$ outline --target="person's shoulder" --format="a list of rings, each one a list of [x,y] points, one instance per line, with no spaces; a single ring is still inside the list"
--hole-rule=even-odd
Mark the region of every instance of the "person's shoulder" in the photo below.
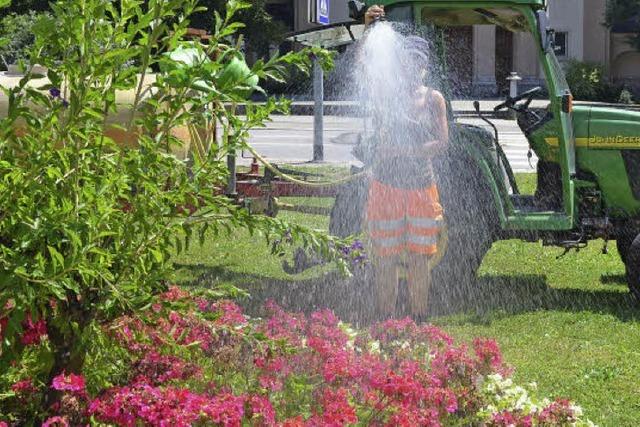
[[[445,98],[441,92],[435,89],[431,89],[427,88],[429,91],[429,95],[431,102],[435,103],[436,104],[445,104],[446,102]]]

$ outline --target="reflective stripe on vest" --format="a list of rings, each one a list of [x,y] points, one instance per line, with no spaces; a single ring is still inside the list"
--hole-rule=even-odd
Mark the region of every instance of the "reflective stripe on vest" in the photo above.
[[[437,245],[438,241],[438,235],[428,236],[404,235],[402,236],[393,237],[385,238],[373,238],[374,241],[377,246],[386,247],[390,247],[403,244],[408,243],[427,246]]]
[[[432,246],[437,245],[438,241],[438,236],[434,235],[430,236],[424,236],[408,235],[407,238],[407,242],[413,244],[427,246]]]
[[[379,247],[388,248],[404,244],[406,240],[406,237],[401,235],[401,236],[386,238],[374,238],[374,244]]]
[[[393,230],[400,228],[404,228],[406,222],[404,218],[403,219],[391,220],[373,220],[369,221],[369,229],[388,231]]]
[[[416,227],[425,228],[441,228],[443,220],[442,215],[437,218],[428,218],[420,217],[422,218],[412,217],[407,217],[408,224]]]

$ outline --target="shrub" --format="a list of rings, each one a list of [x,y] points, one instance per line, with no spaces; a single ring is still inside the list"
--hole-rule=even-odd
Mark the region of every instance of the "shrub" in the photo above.
[[[621,91],[619,96],[618,103],[625,104],[632,104],[635,102],[633,96],[632,92],[625,88]]]
[[[579,61],[571,59],[567,62],[565,71],[566,75],[566,79],[576,100],[606,102],[618,102],[621,89],[607,81],[604,76],[603,67],[599,64]]]
[[[86,416],[92,416],[95,422],[119,425],[257,425],[261,426],[376,425],[476,425],[495,426],[528,425],[542,426],[589,425],[582,417],[580,408],[564,398],[553,401],[537,397],[534,386],[521,387],[513,382],[495,341],[476,337],[471,346],[455,344],[452,338],[434,326],[416,324],[409,319],[389,320],[362,330],[353,329],[326,310],[310,314],[290,313],[271,303],[267,304],[267,317],[263,320],[244,317],[238,306],[229,301],[210,301],[173,288],[155,299],[149,308],[135,315],[123,316],[102,326],[102,333],[115,345],[130,355],[126,378],[116,384],[99,387],[81,377],[64,374],[35,389],[20,385],[21,393],[36,393],[49,386],[64,393],[60,407],[43,414],[73,425],[87,424]],[[98,362],[86,366],[86,373],[104,369]]]
[[[247,104],[246,117],[239,117],[226,106],[245,102],[258,77],[282,80],[288,65],[309,69],[309,51],[293,53],[255,64],[252,70],[242,68],[242,55],[231,40],[238,25],[232,21],[235,13],[249,4],[229,0],[225,17],[218,16],[210,45],[189,44],[192,62],[163,54],[178,48],[188,25],[187,16],[198,8],[196,1],[152,0],[143,7],[141,2],[119,2],[62,0],[52,6],[52,16],[41,19],[34,27],[35,41],[31,62],[47,66],[49,83],[38,82],[29,69],[16,88],[4,88],[9,100],[8,116],[0,121],[0,344],[0,377],[4,378],[13,361],[33,357],[33,348],[45,344],[50,350],[48,358],[35,360],[27,370],[36,382],[48,384],[60,373],[75,374],[81,371],[87,358],[111,360],[108,355],[91,353],[100,341],[97,325],[146,305],[154,294],[163,289],[170,254],[190,244],[196,229],[202,241],[208,230],[231,233],[239,226],[264,235],[278,252],[286,242],[298,242],[314,248],[344,268],[340,241],[267,217],[253,217],[220,193],[229,173],[223,160],[227,152],[244,147],[249,128],[262,125],[274,110],[286,111],[286,105],[269,98],[265,105]],[[117,90],[132,90],[135,94],[130,114],[120,128],[136,136],[136,147],[120,146],[104,134],[111,127],[108,117],[116,112]],[[171,156],[171,148],[181,143],[170,131],[177,126],[188,126],[194,137],[193,165]],[[144,88],[144,75],[150,67],[164,69],[150,88]],[[60,390],[48,389],[42,395],[48,405],[61,399]],[[223,123],[221,146],[213,142],[215,123]],[[327,57],[324,51],[314,50],[315,55]]]
[[[5,69],[12,64],[16,64],[20,61],[27,61],[31,47],[32,49],[35,39],[33,30],[39,19],[47,15],[39,14],[32,11],[22,15],[14,14],[10,14],[0,19],[0,39],[4,39],[6,43],[0,44],[0,58]]]

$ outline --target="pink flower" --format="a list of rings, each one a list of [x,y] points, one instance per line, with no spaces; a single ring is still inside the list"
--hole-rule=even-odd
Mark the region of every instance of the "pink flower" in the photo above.
[[[8,319],[7,317],[4,317],[0,318],[0,339],[1,341],[4,337],[4,334],[7,328],[8,323]]]
[[[159,385],[172,380],[185,380],[190,378],[201,371],[198,367],[172,355],[162,355],[155,351],[149,351],[139,360],[134,365],[132,374],[137,383],[148,383],[154,385]]]
[[[304,427],[306,424],[302,416],[298,416],[294,418],[290,418],[286,420],[282,423],[282,427]]]
[[[85,380],[82,375],[78,375],[71,373],[67,377],[63,371],[62,373],[52,379],[52,388],[56,390],[63,391],[68,391],[82,393],[85,391]]]
[[[304,315],[297,313],[287,313],[273,301],[270,300],[265,303],[265,309],[269,312],[270,317],[267,321],[259,327],[259,331],[264,333],[269,338],[275,340],[284,340],[295,346],[301,345],[304,332],[307,323]]]
[[[494,414],[493,415],[489,425],[495,427],[531,427],[533,423],[532,417],[529,415],[525,416],[507,411],[502,411],[502,412]]]
[[[453,339],[443,331],[435,326],[431,325],[425,325],[420,328],[419,334],[423,337],[427,339],[430,344],[439,345],[449,346],[453,345]]]
[[[475,338],[473,341],[473,345],[475,353],[481,363],[490,370],[494,372],[498,372],[502,373],[504,370],[502,356],[498,346],[495,340],[482,338]]]
[[[34,323],[30,314],[28,314],[25,320],[22,325],[24,330],[21,339],[22,344],[26,346],[35,345],[39,344],[42,338],[47,337],[47,330],[45,320],[41,319]]]
[[[0,421],[0,427],[9,427],[7,423],[3,421]]]
[[[25,395],[30,394],[37,392],[37,388],[33,384],[32,379],[25,379],[15,383],[11,386],[11,390],[17,394],[21,395]]]
[[[244,415],[244,405],[246,398],[243,396],[236,396],[226,393],[217,396],[207,405],[203,409],[203,411],[213,422],[221,424],[225,426],[240,426]]]
[[[416,325],[411,318],[406,318],[404,319],[390,319],[375,325],[371,328],[371,334],[374,339],[379,340],[383,343],[387,343],[396,340],[402,340],[410,338],[416,332]]]
[[[212,400],[208,397],[185,389],[169,387],[165,388],[154,387],[147,384],[139,384],[127,387],[115,387],[108,390],[99,397],[91,402],[88,408],[88,414],[93,416],[99,421],[124,426],[148,425],[186,427],[193,425],[202,419],[205,410]]]
[[[207,307],[201,311],[219,313],[220,317],[214,322],[218,325],[235,326],[244,325],[248,322],[242,312],[242,310],[238,305],[231,301],[227,300],[222,300],[214,303]]]
[[[566,399],[557,399],[541,411],[538,417],[540,424],[549,425],[569,425],[577,421],[575,411],[572,407],[571,402]]]
[[[69,427],[69,423],[68,423],[66,418],[64,417],[59,416],[55,416],[47,419],[42,425],[42,427]]]
[[[349,404],[347,389],[341,388],[335,391],[328,389],[324,390],[322,398],[323,411],[322,418],[322,425],[329,426],[342,426],[350,424],[354,424],[358,422],[358,418],[355,411],[354,407]]]
[[[249,403],[251,411],[253,417],[259,417],[261,422],[265,425],[270,426],[275,425],[275,411],[268,397],[264,396],[254,395],[249,398]]]
[[[261,387],[269,390],[273,392],[277,392],[282,390],[283,386],[282,381],[273,375],[261,375],[258,380]]]
[[[160,299],[164,301],[174,302],[188,298],[190,296],[188,292],[182,289],[174,285],[170,287],[168,291],[160,295]]]

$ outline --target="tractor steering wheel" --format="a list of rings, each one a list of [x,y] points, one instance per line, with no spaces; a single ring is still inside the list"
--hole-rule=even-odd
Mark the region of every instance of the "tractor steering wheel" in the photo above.
[[[538,93],[542,91],[542,87],[536,87],[520,94],[515,97],[509,97],[502,103],[498,105],[494,108],[494,111],[497,112],[506,108],[512,109],[517,112],[524,112],[528,108],[534,97]],[[518,102],[523,100],[526,99],[526,102],[519,105],[517,105]]]

